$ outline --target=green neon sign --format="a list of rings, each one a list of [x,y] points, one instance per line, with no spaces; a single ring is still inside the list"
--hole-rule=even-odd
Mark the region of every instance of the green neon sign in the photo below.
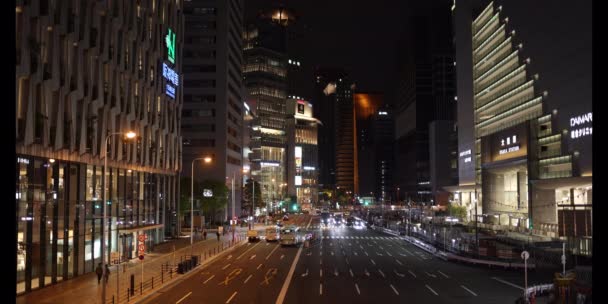
[[[168,50],[168,58],[171,63],[175,64],[175,32],[174,34],[170,28],[165,38],[166,45]]]

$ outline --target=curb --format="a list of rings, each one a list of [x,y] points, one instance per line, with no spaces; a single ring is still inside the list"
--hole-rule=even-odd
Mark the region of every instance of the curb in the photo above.
[[[140,299],[134,300],[128,302],[135,303],[140,303],[146,300],[154,295],[159,292],[161,292],[192,276],[197,273],[197,270],[201,270],[206,265],[212,262],[216,259],[223,256],[227,253],[247,243],[246,238],[238,243],[218,254],[212,257],[207,259],[203,262],[192,269],[189,273],[175,278],[165,284],[161,287],[156,290],[149,290],[146,294],[142,295]]]

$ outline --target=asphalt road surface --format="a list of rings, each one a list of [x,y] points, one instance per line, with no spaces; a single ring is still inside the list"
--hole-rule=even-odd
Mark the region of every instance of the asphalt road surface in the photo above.
[[[178,283],[161,289],[142,303],[257,303],[264,304],[347,303],[511,303],[523,293],[524,278],[522,270],[508,270],[457,264],[439,259],[397,237],[364,228],[359,230],[351,227],[320,229],[319,217],[295,216],[289,221],[301,227],[307,227],[316,234],[316,240],[307,247],[282,247],[276,243],[269,243],[264,240],[244,245],[224,254],[214,261]],[[528,284],[547,283],[552,277],[536,272],[528,272]]]

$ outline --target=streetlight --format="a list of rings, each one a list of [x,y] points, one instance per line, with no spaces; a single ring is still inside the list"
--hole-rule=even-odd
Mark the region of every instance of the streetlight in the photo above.
[[[106,232],[105,229],[105,223],[107,204],[106,189],[108,188],[106,179],[107,167],[107,155],[108,151],[107,147],[109,142],[109,138],[116,135],[124,135],[125,139],[131,139],[135,138],[137,134],[132,131],[125,132],[127,133],[119,132],[111,133],[106,136],[104,143],[104,165],[103,176],[104,183],[103,196],[103,213],[101,221],[102,232],[101,239],[101,259],[103,263],[105,256],[105,248],[106,250],[105,237]],[[106,303],[106,284],[105,279],[102,285],[101,303]],[[107,274],[106,269],[102,264],[103,275],[104,279]],[[117,283],[118,281],[118,271],[117,269]],[[108,258],[108,265],[109,263],[109,255]]]
[[[190,217],[191,225],[190,230],[191,238],[190,236],[191,250],[191,254],[192,256],[193,248],[193,237],[194,233],[193,224],[194,220],[193,213],[193,200],[194,202],[193,196],[194,166],[194,162],[197,160],[204,160],[205,163],[211,163],[212,159],[211,157],[207,156],[199,158],[197,158],[193,159],[191,163],[191,219]],[[202,208],[201,211],[202,213]]]

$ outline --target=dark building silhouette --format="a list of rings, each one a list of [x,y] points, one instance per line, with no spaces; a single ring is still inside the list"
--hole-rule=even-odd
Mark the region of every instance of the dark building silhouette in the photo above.
[[[451,1],[436,1],[428,2],[412,1],[408,23],[398,45],[395,76],[393,77],[394,89],[389,99],[395,107],[395,137],[396,173],[396,183],[405,198],[418,202],[430,202],[429,123],[435,120],[453,120],[455,108],[454,54],[452,40],[452,28],[450,14]]]

